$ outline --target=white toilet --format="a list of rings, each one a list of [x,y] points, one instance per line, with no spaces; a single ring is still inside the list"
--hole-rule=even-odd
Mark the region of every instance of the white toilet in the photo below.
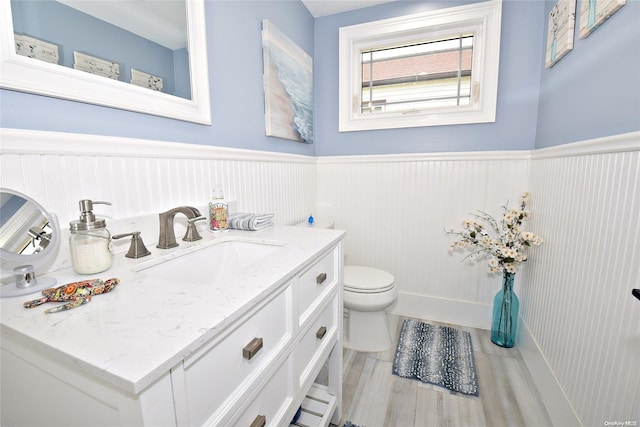
[[[345,347],[364,352],[374,352],[387,350],[391,347],[392,342],[388,327],[385,309],[394,303],[397,298],[397,289],[394,283],[394,277],[388,272],[375,268],[363,266],[344,266],[344,306],[349,310],[347,339],[344,344]]]
[[[344,269],[344,278],[343,295],[344,307],[348,309],[347,332],[344,343],[345,347],[358,351],[367,352],[375,352],[384,351],[390,348],[392,343],[386,316],[385,309],[394,303],[397,298],[397,289],[394,282],[394,278],[390,273],[373,267],[346,265]],[[314,221],[310,226],[307,221],[297,225],[301,226],[320,228],[334,228],[333,222]]]

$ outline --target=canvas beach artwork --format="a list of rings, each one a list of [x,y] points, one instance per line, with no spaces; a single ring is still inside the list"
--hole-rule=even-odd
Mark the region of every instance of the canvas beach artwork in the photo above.
[[[263,20],[262,37],[264,72],[265,122],[266,135],[307,143],[313,143],[313,84],[312,61],[311,57],[272,24],[267,20]]]

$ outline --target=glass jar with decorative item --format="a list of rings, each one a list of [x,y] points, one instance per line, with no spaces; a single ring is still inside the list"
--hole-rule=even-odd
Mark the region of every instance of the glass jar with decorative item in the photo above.
[[[463,230],[445,229],[448,234],[458,235],[459,239],[450,245],[450,251],[468,251],[472,252],[464,258],[473,261],[487,258],[488,274],[503,274],[502,288],[495,297],[494,302],[491,332],[491,341],[497,345],[509,348],[515,345],[519,304],[518,298],[513,291],[513,285],[516,271],[521,264],[527,261],[527,251],[533,246],[539,246],[544,240],[538,235],[522,229],[524,221],[530,218],[530,213],[526,208],[529,201],[529,193],[525,192],[521,196],[518,208],[509,208],[508,203],[504,205],[502,218],[498,220],[488,213],[482,211],[472,214],[474,218],[463,220]]]
[[[514,346],[516,341],[517,323],[519,308],[519,301],[513,289],[515,273],[503,272],[502,288],[495,296],[494,301],[491,332],[491,341],[495,344],[502,347],[509,348]]]

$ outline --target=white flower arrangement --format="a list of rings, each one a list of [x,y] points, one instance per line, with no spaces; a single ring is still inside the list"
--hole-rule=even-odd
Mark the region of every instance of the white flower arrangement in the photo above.
[[[520,209],[509,209],[507,205],[503,206],[504,212],[502,220],[499,222],[490,215],[482,211],[472,214],[473,218],[462,221],[463,231],[450,230],[444,230],[449,234],[460,236],[460,240],[453,242],[449,248],[450,252],[457,251],[472,251],[465,259],[469,258],[474,261],[479,259],[488,258],[489,274],[495,274],[505,272],[514,274],[521,263],[527,260],[524,250],[531,246],[539,246],[543,241],[541,237],[531,232],[521,230],[522,222],[530,217],[530,212],[525,209],[529,199],[529,193],[525,192],[520,196]]]

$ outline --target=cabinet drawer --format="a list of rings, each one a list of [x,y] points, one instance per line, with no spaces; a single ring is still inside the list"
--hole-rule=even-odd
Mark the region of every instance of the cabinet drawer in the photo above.
[[[299,338],[296,353],[300,385],[303,386],[307,380],[314,380],[317,374],[314,370],[319,370],[321,364],[317,363],[322,357],[325,350],[332,346],[336,339],[337,335],[338,315],[342,316],[342,310],[339,306],[339,295],[336,293],[334,297],[330,300],[319,316],[315,319]]]
[[[299,276],[297,287],[297,304],[299,316],[299,325],[303,325],[313,312],[324,300],[324,295],[328,294],[336,286],[338,275],[337,250],[335,249],[324,256],[307,270]]]
[[[233,420],[227,426],[253,427],[268,426],[279,426],[289,423],[283,423],[282,417],[292,402],[294,396],[292,359],[290,355],[272,376],[247,407],[240,408],[235,415]]]
[[[272,361],[282,352],[291,338],[290,305],[292,289],[288,286],[253,313],[235,323],[233,327],[223,333],[227,334],[221,339],[215,339],[196,354],[184,360],[184,387],[186,394],[186,408],[190,425],[201,425],[208,421],[218,420],[229,410],[247,393],[251,390],[251,385],[261,375]]]

